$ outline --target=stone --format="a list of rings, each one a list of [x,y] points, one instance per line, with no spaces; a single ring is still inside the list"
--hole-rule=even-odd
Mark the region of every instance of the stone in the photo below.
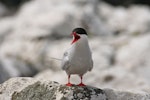
[[[69,87],[65,85],[58,84],[57,82],[47,81],[42,81],[36,80],[32,78],[13,78],[0,85],[0,99],[3,100],[23,100],[27,99],[32,100],[42,100],[40,99],[49,100],[70,100],[74,99],[91,100],[107,100],[107,98],[103,90],[94,87],[88,86],[81,87],[79,86],[75,86]]]
[[[138,36],[130,40],[130,42],[129,42],[125,45],[124,45],[119,49],[117,55],[116,53],[116,58],[115,58],[117,63],[116,64],[120,66],[124,66],[127,69],[131,71],[136,75],[139,75],[140,76],[144,78],[142,79],[146,79],[149,83],[150,82],[149,79],[150,78],[149,75],[150,57],[150,53],[149,55],[150,47],[150,37],[149,33],[146,35],[142,36]]]
[[[105,92],[107,97],[108,97],[108,100],[149,100],[150,98],[150,94],[149,93],[139,92],[140,93],[135,92],[127,91],[129,92],[125,91],[118,91],[110,89],[104,89]]]
[[[100,3],[99,6],[99,12],[100,18],[105,20],[105,24],[111,32],[112,32],[117,35],[120,34],[136,35],[143,34],[147,33],[149,31],[150,19],[148,16],[150,16],[149,7],[145,6],[141,6],[135,5],[136,6],[131,6],[127,8],[121,6],[117,7],[112,6],[108,4],[102,3]],[[134,17],[135,15],[136,17],[136,18]]]
[[[150,95],[149,93],[141,92],[123,91],[119,91],[110,89],[100,89],[95,87],[89,86],[77,86],[75,85],[71,87],[69,87],[65,85],[57,83],[57,82],[45,80],[37,80],[33,78],[25,77],[17,77],[19,78],[14,78],[10,79],[2,84],[0,84],[0,99],[3,100],[26,100],[24,99],[31,100],[72,100],[113,100],[148,100],[150,99]]]
[[[34,83],[35,81],[28,77],[29,78],[12,78],[5,82],[6,83],[0,84],[0,100],[11,100],[12,96],[12,94],[16,91],[17,91],[21,90],[29,85]]]

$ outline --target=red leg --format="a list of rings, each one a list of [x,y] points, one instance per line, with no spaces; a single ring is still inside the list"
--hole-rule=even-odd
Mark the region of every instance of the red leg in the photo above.
[[[72,86],[72,84],[70,82],[70,75],[68,75],[68,84],[67,82],[66,86]]]
[[[85,86],[87,85],[83,84],[82,80],[83,78],[84,77],[80,76],[81,82],[81,83],[77,85],[79,86]]]

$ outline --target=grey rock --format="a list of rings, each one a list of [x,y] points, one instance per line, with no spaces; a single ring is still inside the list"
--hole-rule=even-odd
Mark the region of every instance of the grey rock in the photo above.
[[[76,86],[69,87],[64,85],[58,84],[57,82],[45,81],[40,81],[30,78],[13,78],[0,85],[0,99],[3,100],[26,100],[24,99],[31,100],[43,100],[41,99],[48,100],[70,100],[74,99],[91,100],[107,100],[107,98],[103,90],[89,86],[82,87]]]
[[[149,31],[150,19],[148,16],[150,16],[150,14],[149,7],[145,6],[141,6],[135,5],[137,6],[131,6],[127,8],[121,7],[122,6],[116,7],[103,3],[100,3],[99,10],[100,17],[105,20],[106,23],[105,24],[108,28],[110,30],[114,33],[119,34],[124,34],[133,35],[144,34],[148,32]],[[135,17],[136,15],[136,19]]]
[[[35,81],[31,78],[11,78],[11,79],[2,84],[0,84],[0,100],[11,100],[12,96],[12,94],[16,91],[17,91],[21,90],[29,85],[34,83]]]
[[[120,91],[109,89],[101,89],[89,86],[79,87],[81,86],[74,86],[70,87],[63,85],[60,84],[56,82],[49,81],[37,80],[33,78],[23,78],[19,77],[17,78],[13,78],[0,85],[0,99],[3,100],[43,100],[83,100],[149,100],[150,98],[150,94],[148,93],[142,92],[136,93],[134,92]]]
[[[148,65],[149,63],[149,57],[150,57],[148,52],[150,49],[149,42],[150,44],[150,36],[148,32],[148,35],[140,36],[133,38],[126,44],[121,47],[120,48],[118,51],[116,58],[117,63],[124,66],[128,67],[141,66],[143,64]]]
[[[147,35],[141,36],[136,37],[130,40],[130,42],[126,43],[128,44],[122,46],[118,51],[117,56],[116,54],[116,59],[117,65],[126,67],[126,68],[134,73],[134,74],[142,77],[148,81],[148,83],[150,83],[150,79],[149,81],[150,75],[149,77],[150,69],[149,70],[150,62],[150,56],[149,52],[150,48],[150,35],[148,32]]]
[[[46,100],[65,100],[80,99],[85,100],[83,99],[88,100],[107,100],[105,94],[103,93],[105,92],[100,89],[95,88],[91,87],[80,87],[76,86],[68,87],[64,85],[55,86],[55,84],[49,84],[49,88],[48,86],[45,86],[39,83],[34,83],[36,84],[31,85],[22,91],[18,93],[14,93],[12,96],[12,100],[25,100],[23,99],[36,100],[34,99],[39,100],[43,99]],[[24,95],[25,94],[27,95]]]
[[[124,91],[119,91],[108,89],[104,89],[105,92],[107,97],[108,97],[108,100],[149,100],[150,98],[150,94],[148,93],[142,93],[144,92],[139,93],[133,92],[135,93]]]

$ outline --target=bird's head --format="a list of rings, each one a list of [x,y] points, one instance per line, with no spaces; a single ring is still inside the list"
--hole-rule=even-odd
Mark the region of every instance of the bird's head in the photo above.
[[[75,43],[76,42],[80,39],[82,35],[87,35],[87,32],[82,28],[75,28],[72,32],[71,36],[72,35],[73,36],[73,40],[71,44]]]

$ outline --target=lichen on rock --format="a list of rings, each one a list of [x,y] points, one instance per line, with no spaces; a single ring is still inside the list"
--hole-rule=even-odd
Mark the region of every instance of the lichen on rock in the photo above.
[[[141,92],[143,93],[138,93],[126,91],[118,91],[110,89],[100,89],[95,87],[89,86],[78,86],[74,85],[70,87],[53,81],[45,80],[38,80],[34,78],[20,77],[16,78],[14,78],[10,79],[2,84],[0,84],[0,100],[150,100],[150,95],[149,93]]]
[[[73,85],[75,86],[68,87],[70,86],[63,85],[56,82],[48,81],[38,80],[30,78],[30,80],[25,78],[14,78],[7,81],[7,82],[1,85],[0,89],[1,93],[0,96],[0,100],[107,100],[107,98],[103,90],[101,90],[101,89],[89,86],[82,86],[84,87]],[[8,86],[10,85],[13,87]],[[12,83],[14,85],[11,85]],[[4,86],[5,90],[3,88]],[[25,83],[27,84],[22,84]],[[23,85],[18,85],[21,84]],[[9,92],[8,90],[9,88]],[[19,87],[20,86],[22,87]]]
[[[79,99],[84,100],[107,100],[106,96],[103,90],[93,87],[89,86],[84,86],[82,87],[74,85],[75,86],[69,87],[64,85],[60,85],[57,89],[56,96],[58,98],[64,98],[66,100],[75,100]]]

